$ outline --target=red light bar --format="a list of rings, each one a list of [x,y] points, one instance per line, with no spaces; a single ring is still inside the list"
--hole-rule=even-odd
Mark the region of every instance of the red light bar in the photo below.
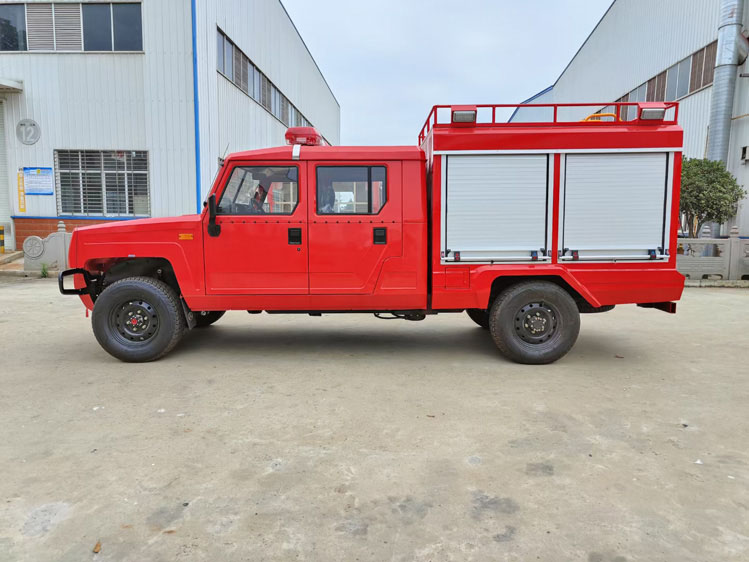
[[[314,127],[290,127],[285,134],[285,137],[287,144],[294,145],[317,146],[322,146],[324,143],[322,136],[318,133]]]

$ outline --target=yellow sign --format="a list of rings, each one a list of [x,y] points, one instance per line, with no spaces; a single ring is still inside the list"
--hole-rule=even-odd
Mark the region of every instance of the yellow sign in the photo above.
[[[17,173],[18,181],[18,209],[19,213],[26,213],[25,183],[24,185],[24,173],[22,170]]]

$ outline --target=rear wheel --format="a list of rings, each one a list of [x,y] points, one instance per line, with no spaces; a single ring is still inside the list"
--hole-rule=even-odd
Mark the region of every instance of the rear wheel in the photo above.
[[[116,282],[109,286],[100,294],[95,303],[92,319],[93,332],[98,342],[108,353],[125,362],[146,362],[158,359],[173,349],[182,337],[185,327],[184,315],[176,292],[168,285],[162,281],[148,277],[131,277]]]
[[[516,362],[527,364],[544,364],[553,362],[565,355],[573,346],[578,336],[580,324],[578,308],[574,300],[564,289],[552,283],[541,281],[528,281],[509,287],[498,296],[493,305],[489,314],[490,329],[493,339],[503,355]]]
[[[487,310],[479,309],[467,309],[466,312],[467,314],[476,324],[485,329],[489,329],[489,313]]]
[[[196,327],[200,328],[209,326],[219,320],[225,313],[225,311],[201,311],[194,314],[196,322]]]

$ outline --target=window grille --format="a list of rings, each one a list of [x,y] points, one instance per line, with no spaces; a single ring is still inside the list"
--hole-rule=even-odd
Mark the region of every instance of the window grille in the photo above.
[[[55,171],[58,211],[60,215],[105,216],[150,216],[150,205],[148,167],[148,153],[144,151],[102,151],[80,150],[56,150],[54,154],[55,158]]]

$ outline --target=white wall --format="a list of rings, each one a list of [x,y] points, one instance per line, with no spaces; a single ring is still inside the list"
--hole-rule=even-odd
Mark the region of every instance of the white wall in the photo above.
[[[558,79],[553,88],[553,103],[615,100],[674,64],[717,39],[720,0],[617,0]],[[679,121],[684,129],[684,156],[704,158],[706,154],[712,87],[708,87],[680,100]],[[731,140],[727,162],[727,169],[736,176],[739,184],[749,191],[749,165],[740,163],[741,148],[749,145],[749,80],[739,78],[735,95]],[[741,203],[736,220],[727,225],[739,224],[740,235],[749,236],[749,197]],[[749,1],[745,0],[744,15],[745,31],[749,26]],[[585,108],[573,115],[565,114],[565,118],[583,118],[589,111]],[[749,72],[749,63],[744,63],[737,72]]]
[[[198,62],[201,140],[202,196],[209,190],[217,168],[217,159],[228,148],[228,153],[285,144],[284,134],[287,127],[216,71],[216,35],[218,26],[332,144],[338,144],[340,139],[340,108],[314,61],[279,0],[201,0],[198,4],[198,52],[202,54]]]
[[[0,77],[23,81],[23,94],[5,94],[5,121],[8,168],[6,174],[15,216],[57,217],[56,196],[27,196],[26,214],[19,213],[15,187],[18,166],[53,166],[54,149],[145,150],[149,152],[151,216],[165,216],[192,213],[196,211],[196,193],[191,0],[142,0],[143,42],[145,53],[84,53],[40,52],[0,53]],[[284,144],[285,126],[216,71],[216,25],[222,28],[303,114],[335,145],[339,140],[341,110],[279,0],[197,0],[197,40],[201,135],[202,196],[207,193],[217,168],[217,159],[228,145],[229,152]],[[35,119],[43,132],[39,143],[25,147],[15,138],[15,125],[23,118]]]
[[[719,0],[617,0],[612,6],[558,80],[554,87],[554,98],[557,103],[589,101],[613,101],[687,56],[707,45],[717,38]]]
[[[0,53],[0,76],[23,81],[23,94],[6,94],[6,142],[8,150],[8,173],[11,191],[15,194],[17,168],[23,166],[53,166],[53,151],[57,149],[128,150],[147,150],[149,154],[151,210],[153,216],[181,214],[195,210],[194,136],[193,131],[191,21],[189,4],[183,0],[145,0],[142,5],[143,41],[145,53],[118,53],[96,54],[86,53],[38,52]],[[26,196],[26,216],[57,216],[56,196]],[[32,118],[41,126],[41,139],[34,146],[24,146],[15,137],[15,125],[23,118]],[[17,197],[12,197],[14,215],[19,215]]]
[[[712,86],[701,90],[679,101],[679,123],[684,129],[683,153],[685,157],[696,158],[706,158],[706,153]]]

